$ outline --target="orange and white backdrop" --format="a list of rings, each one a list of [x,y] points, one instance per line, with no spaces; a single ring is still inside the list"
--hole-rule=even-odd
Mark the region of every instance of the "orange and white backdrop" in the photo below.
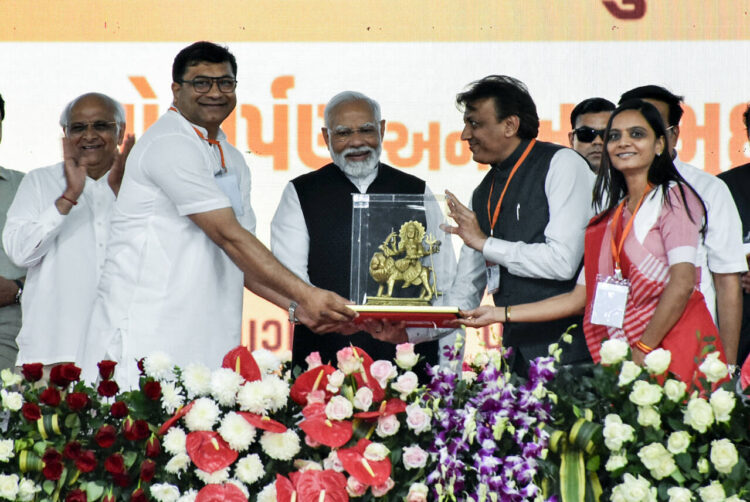
[[[460,139],[461,117],[454,104],[455,94],[472,81],[492,73],[513,75],[527,84],[539,110],[542,139],[566,144],[570,110],[579,100],[598,95],[616,102],[621,92],[638,85],[657,83],[687,97],[679,147],[681,158],[714,174],[750,160],[741,114],[750,98],[750,2],[711,0],[577,0],[557,3],[546,0],[447,1],[413,0],[399,3],[388,1],[228,0],[0,0],[0,92],[7,102],[0,165],[25,172],[60,160],[59,112],[71,98],[93,90],[112,95],[126,106],[129,131],[141,135],[170,104],[171,63],[175,53],[192,41],[204,39],[226,44],[238,59],[238,107],[224,124],[229,138],[245,155],[253,177],[252,202],[258,216],[258,237],[268,244],[270,222],[286,181],[325,164],[329,158],[320,133],[324,104],[333,94],[346,89],[359,90],[379,100],[387,123],[382,160],[426,179],[434,192],[449,188],[465,200],[484,174]],[[290,345],[290,331],[283,311],[247,293],[242,336],[250,348],[287,349]],[[480,341],[492,343],[488,329],[470,333],[470,348]]]

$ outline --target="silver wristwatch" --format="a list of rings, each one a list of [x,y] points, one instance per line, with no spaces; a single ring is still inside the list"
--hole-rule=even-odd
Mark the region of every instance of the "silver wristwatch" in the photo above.
[[[18,289],[15,295],[15,303],[18,304],[20,303],[23,292],[23,283],[19,280],[14,280],[15,284],[17,285]]]
[[[291,324],[295,324],[299,323],[299,321],[296,316],[295,313],[298,306],[298,303],[292,300],[288,308],[289,321]]]

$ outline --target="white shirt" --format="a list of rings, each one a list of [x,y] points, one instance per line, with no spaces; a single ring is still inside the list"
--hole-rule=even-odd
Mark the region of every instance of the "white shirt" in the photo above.
[[[28,268],[22,299],[23,324],[17,339],[19,350],[16,365],[37,362],[48,364],[63,362],[77,362],[76,350],[87,329],[96,292],[96,288],[104,261],[108,233],[110,212],[115,196],[108,184],[106,174],[96,181],[87,177],[82,194],[68,215],[61,215],[54,203],[67,188],[62,163],[55,165],[31,171],[23,178],[9,211],[3,235],[3,242],[8,255],[17,265]]]
[[[308,272],[309,236],[307,228],[297,192],[292,182],[285,187],[271,225],[271,249],[276,258],[297,276],[306,282],[310,283]],[[421,328],[408,328],[407,333],[411,342],[415,343],[432,339],[442,335],[440,353],[442,358],[443,347],[447,345],[453,346],[456,336],[456,330],[448,329],[437,330]],[[345,174],[350,181],[356,186],[360,193],[365,193],[377,176],[377,168],[373,172],[362,178],[356,178]],[[453,280],[453,275],[442,274],[438,279],[438,290],[447,291]],[[440,251],[450,253],[449,260],[455,263],[452,246],[445,242]],[[428,231],[435,233],[434,229],[441,221],[432,222],[428,211]],[[445,296],[441,296],[434,304],[439,305],[452,305],[445,302]],[[430,198],[434,197],[430,189],[425,185],[424,195]]]
[[[223,131],[218,136],[225,157],[227,172],[222,174],[219,148],[198,137],[192,125],[176,111],[169,111],[150,128],[136,144],[128,157],[123,182],[112,213],[110,243],[86,342],[79,350],[83,357],[84,379],[96,379],[96,363],[103,358],[118,361],[118,381],[134,387],[138,383],[137,359],[157,351],[167,352],[176,364],[183,366],[195,362],[218,368],[225,353],[240,343],[243,289],[243,274],[230,258],[187,216],[232,206],[230,199],[241,200],[241,206],[235,209],[235,214],[244,228],[255,231],[255,217],[250,204],[250,173],[241,153],[227,142]],[[222,176],[233,193],[226,195],[219,185]],[[198,128],[205,137],[206,129]]]
[[[702,268],[700,289],[706,301],[707,306],[716,322],[716,295],[711,273],[739,273],[747,271],[748,267],[743,249],[742,223],[730,191],[722,180],[698,168],[683,162],[675,157],[674,164],[680,174],[699,194],[707,209],[708,221],[704,242],[699,246],[697,266]],[[711,272],[705,274],[706,267]]]
[[[472,309],[480,304],[486,284],[486,262],[501,264],[511,273],[517,276],[558,280],[569,280],[575,275],[583,257],[585,229],[594,212],[592,205],[592,193],[595,177],[584,159],[571,149],[565,148],[555,153],[551,160],[545,181],[545,192],[549,209],[549,220],[544,230],[545,243],[534,243],[516,242],[490,237],[486,240],[482,253],[463,244],[461,251],[455,281],[446,299],[446,305],[455,305],[462,309]]]

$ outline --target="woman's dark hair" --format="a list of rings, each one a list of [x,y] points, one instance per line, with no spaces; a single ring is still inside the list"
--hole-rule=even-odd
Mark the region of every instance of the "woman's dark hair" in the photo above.
[[[632,99],[621,102],[611,115],[607,124],[604,141],[601,165],[596,178],[593,193],[593,205],[597,212],[603,210],[592,222],[597,223],[606,217],[620,202],[628,193],[624,175],[612,166],[608,150],[608,145],[613,121],[617,115],[628,110],[634,110],[640,113],[655,133],[656,139],[663,138],[664,142],[664,150],[660,155],[656,155],[648,171],[648,181],[656,190],[660,187],[666,200],[670,202],[669,191],[670,183],[677,182],[682,200],[689,218],[694,221],[685,199],[684,186],[692,191],[701,203],[705,217],[701,232],[705,232],[708,217],[705,204],[700,196],[696,191],[678,172],[669,153],[668,143],[666,137],[666,128],[658,111],[652,104],[639,99]],[[608,204],[603,208],[603,200]]]

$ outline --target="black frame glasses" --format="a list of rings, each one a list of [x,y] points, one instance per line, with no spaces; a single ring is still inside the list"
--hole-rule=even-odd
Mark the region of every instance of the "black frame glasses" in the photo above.
[[[232,93],[236,88],[238,81],[233,78],[224,76],[222,77],[206,77],[200,76],[190,80],[181,80],[177,83],[184,84],[190,84],[197,93],[208,93],[215,82],[220,92],[225,93]]]
[[[590,127],[582,126],[573,131],[578,141],[585,143],[590,143],[594,141],[598,135],[604,142],[605,129],[595,129]]]
[[[66,135],[71,138],[76,138],[81,136],[87,132],[90,126],[97,134],[102,134],[113,133],[117,128],[117,121],[100,121],[88,122],[76,122],[67,125],[65,129]]]

